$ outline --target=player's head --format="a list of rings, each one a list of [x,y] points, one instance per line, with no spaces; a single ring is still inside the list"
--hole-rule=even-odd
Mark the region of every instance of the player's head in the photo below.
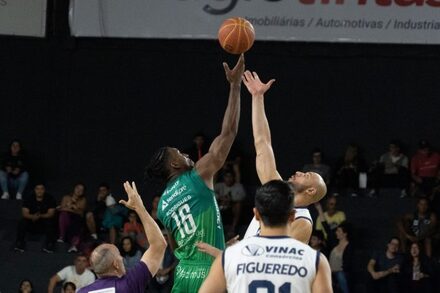
[[[95,272],[98,277],[105,276],[121,276],[125,275],[126,271],[123,261],[123,259],[119,251],[115,245],[109,244],[101,244],[92,252],[91,257],[91,264]]]
[[[307,172],[305,173],[297,171],[296,173],[289,178],[288,182],[292,184],[297,200],[301,199],[300,206],[306,206],[322,199],[322,197],[326,194],[327,190],[326,184],[323,179],[318,173],[312,172]]]
[[[146,168],[146,177],[149,179],[153,179],[158,180],[163,182],[167,182],[173,175],[192,169],[194,166],[194,162],[190,159],[188,155],[180,152],[177,148],[169,147],[161,147],[153,156],[150,161]]]
[[[257,191],[255,197],[255,204],[254,213],[257,220],[267,227],[279,227],[286,226],[289,220],[289,218],[294,216],[293,204],[294,194],[291,185],[286,182],[279,180],[272,180],[261,186]]]

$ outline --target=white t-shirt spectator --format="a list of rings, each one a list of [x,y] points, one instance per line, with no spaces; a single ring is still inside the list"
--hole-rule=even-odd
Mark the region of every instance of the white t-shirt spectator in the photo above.
[[[57,273],[58,277],[64,282],[62,283],[70,282],[74,283],[76,286],[77,290],[81,289],[81,288],[91,284],[95,281],[95,276],[90,270],[86,269],[85,270],[82,274],[77,274],[76,269],[75,271],[75,266],[71,265],[73,266],[67,266]]]
[[[218,197],[221,197],[229,194],[232,202],[237,202],[242,201],[245,199],[246,195],[245,191],[241,183],[236,183],[232,186],[228,186],[224,183],[222,182],[220,183],[215,184],[215,192]]]

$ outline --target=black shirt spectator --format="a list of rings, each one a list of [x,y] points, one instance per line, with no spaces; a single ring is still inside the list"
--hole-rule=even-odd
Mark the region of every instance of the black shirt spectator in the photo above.
[[[34,189],[34,193],[29,198],[25,200],[22,209],[22,214],[23,216],[19,223],[17,231],[17,240],[15,250],[23,252],[25,247],[25,236],[27,232],[32,233],[44,233],[46,237],[45,247],[42,250],[46,252],[53,252],[54,234],[54,219],[56,203],[53,197],[46,193],[45,186],[42,184],[37,184]]]
[[[430,260],[428,257],[424,256],[419,243],[413,242],[410,248],[410,252],[404,264],[402,269],[404,286],[406,293],[417,293],[421,292],[426,293],[431,293],[432,291],[431,277],[433,276],[433,268]]]
[[[29,175],[26,169],[26,160],[22,149],[21,144],[18,140],[14,140],[11,144],[8,152],[3,158],[2,163],[2,167],[0,171],[0,185],[3,192],[1,199],[9,199],[10,193],[10,187],[16,192],[16,199],[21,200],[28,181]]]

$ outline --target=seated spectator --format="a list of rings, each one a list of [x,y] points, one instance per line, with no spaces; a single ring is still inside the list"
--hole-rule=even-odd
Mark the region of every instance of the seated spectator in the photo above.
[[[121,205],[117,203],[113,196],[110,193],[106,198],[106,210],[104,216],[103,223],[102,221],[102,226],[109,231],[109,241],[111,244],[115,244],[117,239],[119,230],[122,228],[127,212],[126,208]]]
[[[138,218],[136,212],[132,211],[129,211],[128,216],[128,220],[129,221],[124,224],[123,233],[124,236],[129,236],[136,241],[137,245],[143,249],[145,251],[148,247],[148,242],[144,230],[143,232],[143,227],[140,222],[139,224]]]
[[[335,292],[339,292],[346,293],[353,292],[353,274],[354,270],[353,261],[353,248],[350,242],[350,226],[346,222],[342,222],[336,229],[335,235],[338,240],[338,244],[331,250],[329,261],[330,267],[332,272],[333,280],[337,288],[339,288],[339,291],[335,290]]]
[[[358,196],[360,185],[360,175],[365,174],[367,168],[366,167],[365,161],[361,155],[358,146],[351,144],[347,147],[344,157],[339,160],[337,164],[335,178],[336,190],[335,195],[337,195],[341,192],[348,194],[354,197]],[[363,188],[366,186],[360,186]]]
[[[98,193],[96,199],[94,203],[88,205],[89,210],[86,214],[86,224],[92,238],[96,240],[98,237],[97,231],[101,231],[102,227],[101,225],[103,221],[106,208],[106,197],[110,194],[110,190],[109,185],[105,183],[101,183],[98,188]]]
[[[223,176],[223,182],[216,183],[214,187],[225,230],[227,240],[228,239],[234,236],[237,232],[238,225],[241,213],[242,207],[242,203],[246,196],[245,190],[241,184],[235,181],[235,174],[230,171],[226,171]]]
[[[122,238],[121,242],[120,251],[121,255],[123,258],[123,262],[125,266],[126,269],[129,270],[135,266],[141,259],[142,255],[141,251],[138,249],[136,244],[131,237],[127,236],[123,238]]]
[[[165,228],[162,233],[168,244],[165,251],[164,258],[158,271],[155,277],[150,283],[148,291],[150,293],[166,293],[171,292],[173,285],[173,272],[178,263],[178,261],[174,255],[170,247],[169,239],[167,230]]]
[[[61,204],[59,208],[59,237],[58,242],[70,241],[71,246],[68,251],[71,252],[77,252],[81,239],[82,230],[84,223],[84,214],[87,207],[87,201],[84,195],[85,187],[82,183],[75,184],[75,186],[72,194],[66,195],[62,198]]]
[[[408,157],[401,152],[401,145],[399,141],[394,140],[389,143],[389,151],[381,156],[377,165],[373,168],[370,174],[372,183],[371,186],[373,187],[369,194],[371,197],[377,194],[380,188],[400,188],[402,198],[407,196],[407,190],[409,183],[409,162]]]
[[[10,145],[10,149],[3,159],[2,166],[0,173],[0,185],[3,192],[1,199],[8,199],[10,196],[10,192],[9,187],[12,187],[15,192],[16,190],[16,199],[21,200],[28,181],[29,175],[26,169],[26,159],[24,154],[22,148],[20,141],[14,140]]]
[[[17,238],[15,248],[16,251],[24,252],[25,246],[25,241],[26,233],[44,233],[46,238],[44,248],[43,246],[43,251],[48,252],[53,252],[53,248],[55,239],[55,215],[56,203],[53,197],[47,193],[44,184],[40,183],[35,185],[34,191],[24,202],[22,208],[22,217],[19,222],[17,232]]]
[[[372,293],[397,293],[401,292],[400,284],[401,280],[400,268],[402,267],[403,261],[403,257],[398,253],[400,244],[400,240],[395,236],[388,241],[386,252],[375,253],[371,259],[369,260],[367,269],[370,275],[367,284],[367,292]]]
[[[323,155],[320,149],[317,148],[313,150],[312,155],[312,163],[310,164],[306,164],[302,169],[303,172],[314,172],[319,174],[324,180],[327,185],[327,187],[330,183],[330,167],[322,162],[322,159]]]
[[[411,173],[413,181],[415,185],[415,193],[421,192],[421,196],[431,196],[432,190],[433,190],[437,175],[440,170],[440,156],[437,152],[433,152],[430,145],[428,141],[423,139],[419,143],[419,148],[417,153],[412,157],[411,162]]]
[[[420,244],[416,242],[412,242],[410,249],[410,252],[407,260],[403,265],[402,270],[404,286],[406,293],[417,293],[421,292],[425,293],[429,293],[433,292],[432,289],[431,278],[433,275],[433,268],[429,259],[425,256],[420,248]]]
[[[185,150],[185,152],[190,158],[193,162],[196,162],[203,156],[207,153],[209,148],[209,144],[207,143],[206,142],[206,137],[203,133],[199,132],[194,135],[193,139],[193,143],[191,147]]]
[[[310,247],[311,247],[316,250],[319,251],[325,255],[328,256],[328,252],[326,249],[326,245],[323,232],[319,230],[313,230],[310,240],[310,244],[309,242]]]
[[[70,282],[74,283],[78,290],[88,285],[93,283],[95,280],[95,275],[87,268],[89,265],[88,258],[82,254],[78,254],[74,261],[74,265],[68,266],[64,268],[53,276],[52,277],[49,282],[48,289],[48,293],[53,293],[57,283],[61,282],[65,283]]]
[[[409,213],[403,216],[397,225],[400,235],[403,250],[405,253],[409,242],[419,242],[423,245],[425,254],[429,257],[433,256],[432,255],[432,239],[436,231],[437,225],[437,218],[435,214],[429,210],[429,206],[428,199],[424,198],[419,198],[417,204],[417,210],[413,213]]]
[[[151,216],[155,221],[157,225],[158,225],[160,229],[164,229],[164,227],[162,223],[160,221],[157,216],[158,206],[160,200],[160,196],[155,196],[152,201],[152,205],[151,212],[150,211]]]
[[[66,282],[63,286],[63,293],[75,293],[76,291],[76,285],[74,283],[70,282]]]
[[[438,215],[440,214],[440,171],[439,171],[436,179],[431,197],[430,196],[432,210]]]
[[[324,213],[320,202],[314,204],[318,212],[318,217],[316,221],[315,229],[318,231],[322,231],[327,244],[327,247],[330,251],[335,246],[336,246],[338,241],[335,233],[337,228],[340,224],[346,220],[345,212],[337,210],[336,205],[338,200],[333,196],[328,196],[326,203],[326,210]]]
[[[31,281],[27,279],[20,281],[19,291],[17,292],[22,293],[30,293],[34,292],[33,289],[33,285]]]

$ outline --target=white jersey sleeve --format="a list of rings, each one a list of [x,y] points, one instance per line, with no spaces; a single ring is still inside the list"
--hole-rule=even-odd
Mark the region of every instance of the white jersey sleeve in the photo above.
[[[311,293],[311,288],[316,276],[317,268],[319,264],[319,253],[308,246],[294,239],[284,236],[275,236],[271,237],[255,236],[246,239],[226,249],[222,257],[222,262],[227,285],[227,292],[292,292]]]
[[[244,239],[254,236],[259,235],[260,230],[260,226],[258,221],[256,220],[254,216],[249,225],[243,238]],[[295,220],[298,219],[305,219],[310,221],[313,227],[313,221],[311,217],[311,215],[308,209],[306,208],[295,208],[296,213],[295,214]]]

